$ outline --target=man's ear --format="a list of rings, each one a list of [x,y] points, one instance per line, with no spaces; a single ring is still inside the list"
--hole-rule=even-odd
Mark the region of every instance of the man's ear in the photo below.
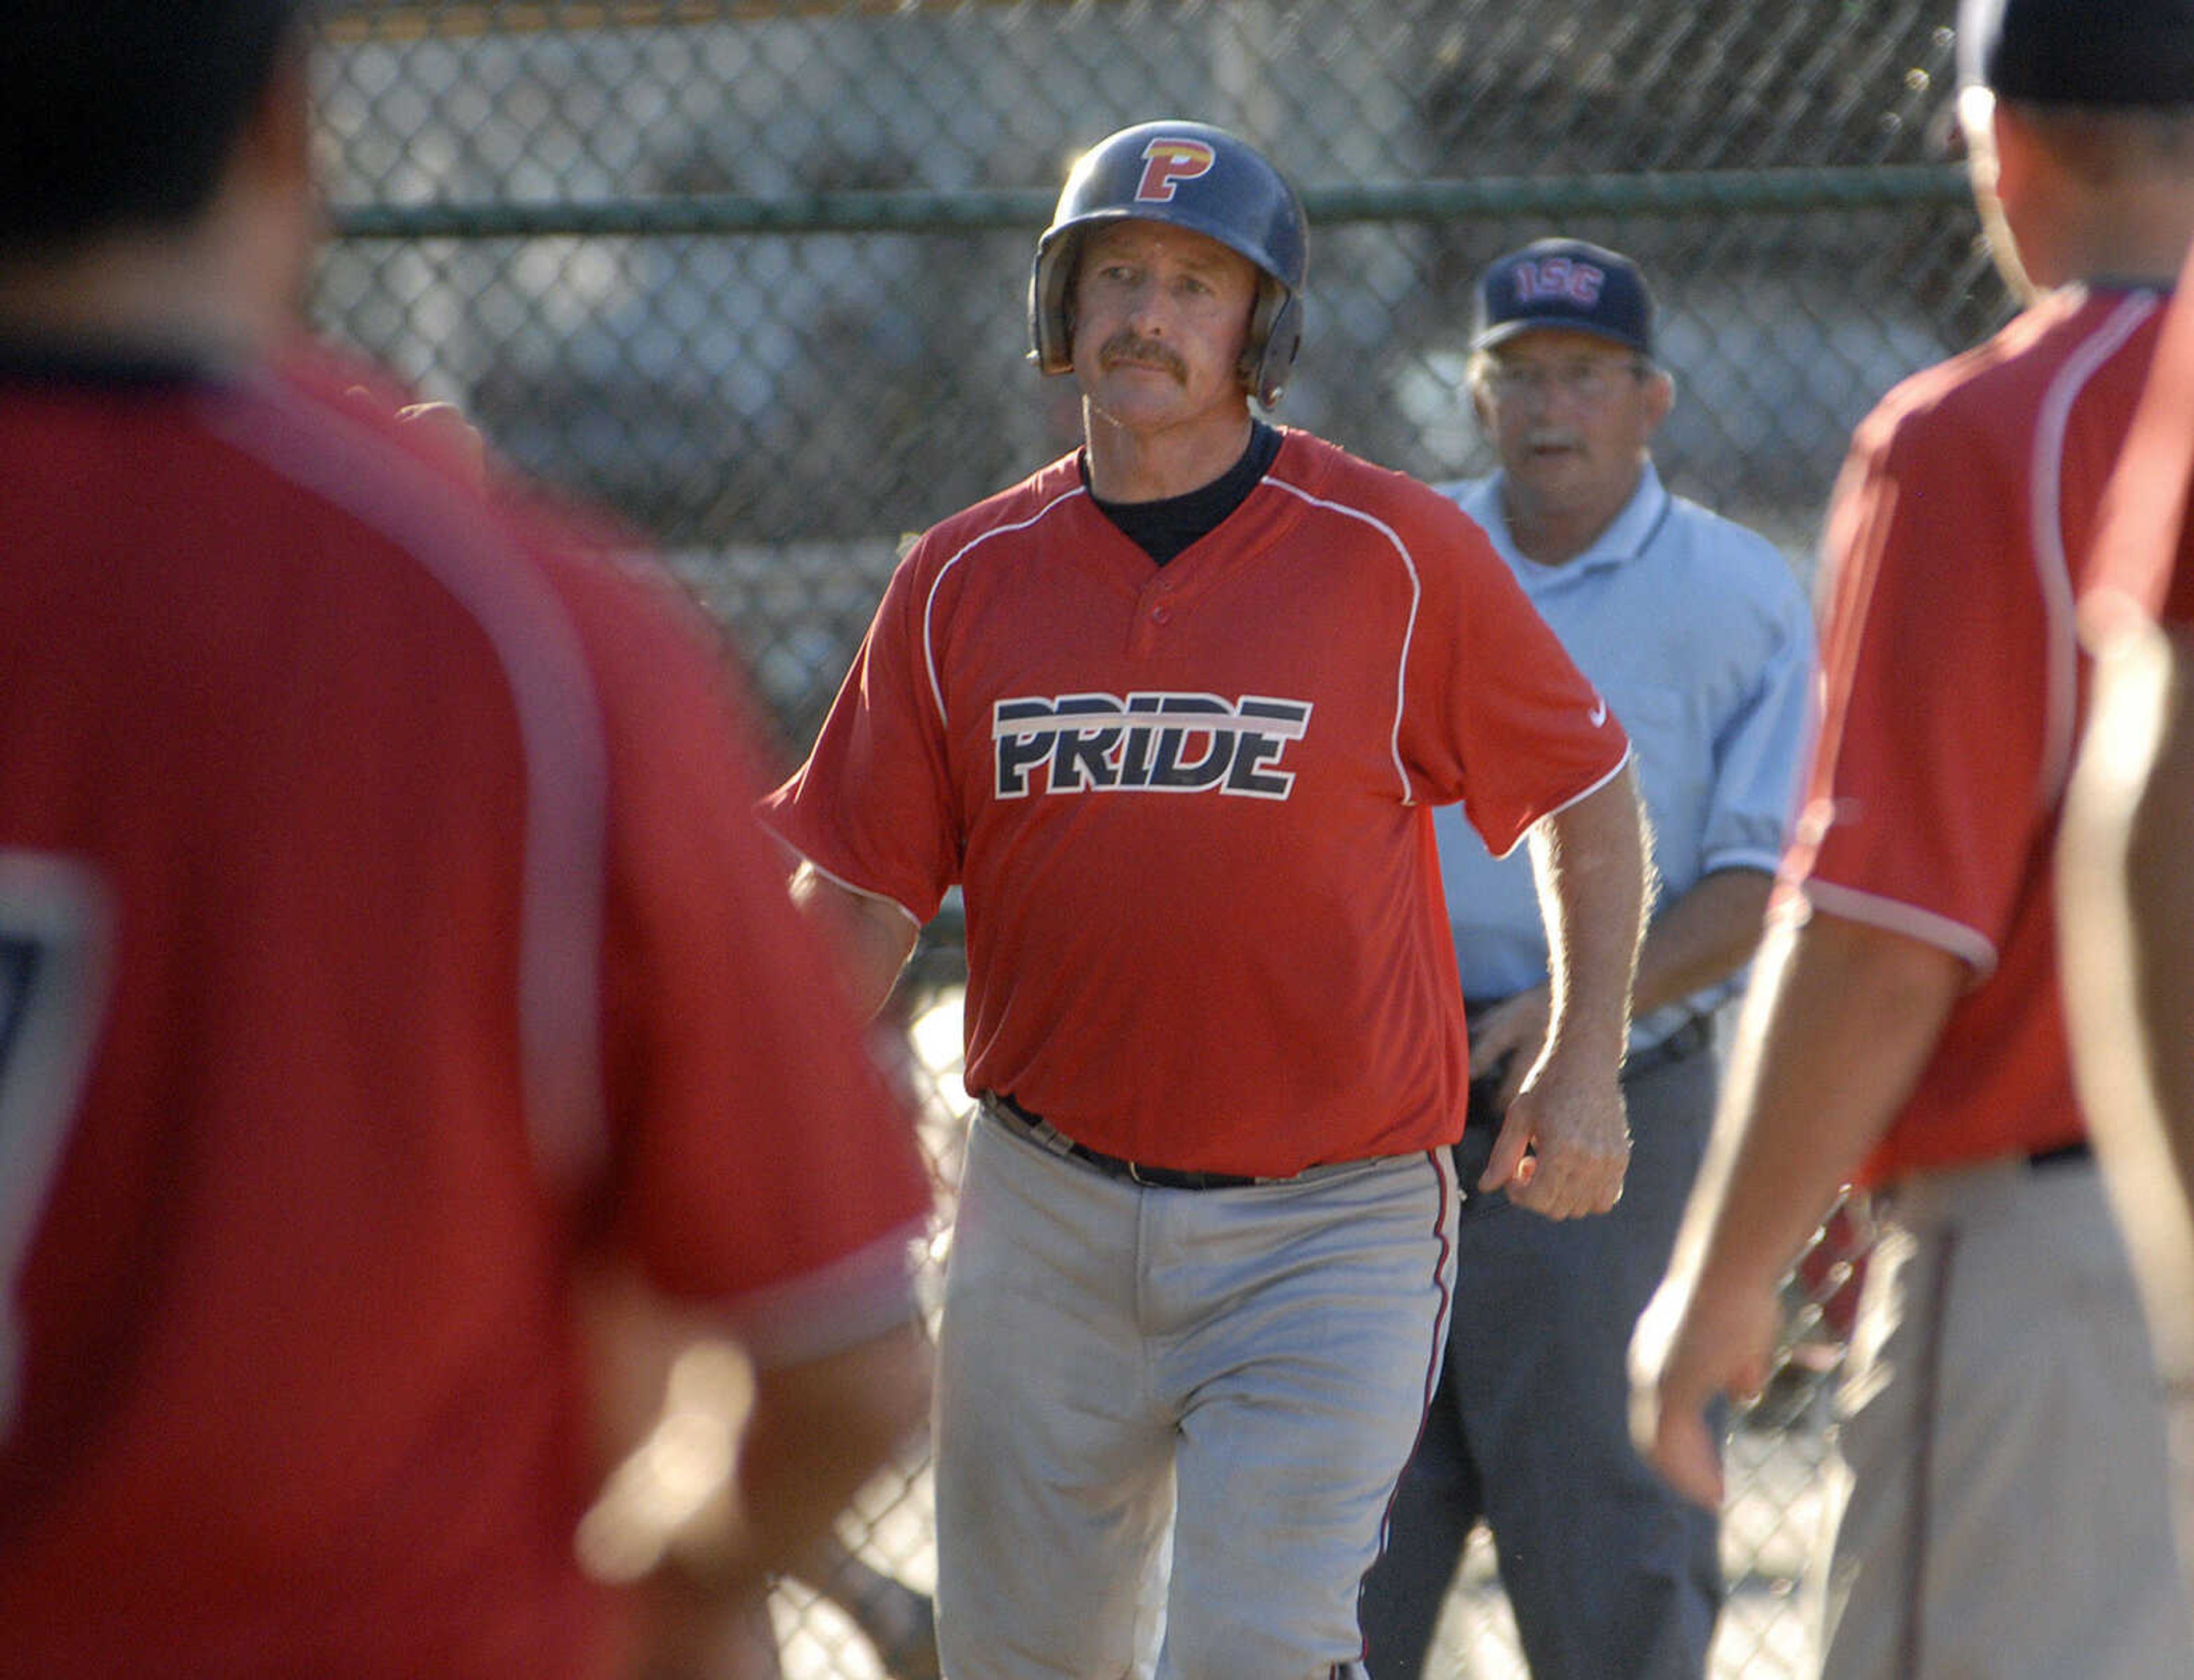
[[[2059,183],[2051,174],[2056,167],[2036,133],[2015,105],[1996,99],[1984,89],[1961,89],[1959,108],[1967,141],[1967,167],[1976,205],[1994,261],[2013,295],[2023,303],[2031,303],[2041,292],[2032,271],[2042,270],[2043,284],[2057,284],[2048,274],[2054,266],[2050,238]],[[2021,234],[2036,237],[2040,242],[2033,250],[2022,248]]]
[[[1496,436],[1491,398],[1482,378],[1473,375],[1470,378],[1470,390],[1473,410],[1481,432],[1489,440]]]
[[[1998,100],[1992,104],[1989,116],[1989,153],[1994,161],[1990,187],[1999,200],[2024,203],[2031,186],[2039,159],[2035,133],[2016,106]]]

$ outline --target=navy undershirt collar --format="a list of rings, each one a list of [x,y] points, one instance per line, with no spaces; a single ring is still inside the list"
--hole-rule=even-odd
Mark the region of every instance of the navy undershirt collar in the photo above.
[[[1097,508],[1160,567],[1216,528],[1240,506],[1272,465],[1282,441],[1277,428],[1253,418],[1251,436],[1242,456],[1225,474],[1209,484],[1180,496],[1140,502],[1111,502],[1091,495]],[[1088,483],[1086,456],[1079,464],[1084,485]]]
[[[0,330],[0,383],[140,389],[175,388],[217,382],[219,376],[212,362],[172,347],[83,336],[12,335]]]

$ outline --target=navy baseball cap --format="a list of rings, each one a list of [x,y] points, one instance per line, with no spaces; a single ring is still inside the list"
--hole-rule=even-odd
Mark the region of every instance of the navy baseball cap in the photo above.
[[[1959,78],[1962,83],[1985,86],[2004,99],[2033,103],[2128,107],[2194,106],[2194,0],[1961,0],[1956,32]]]
[[[1600,246],[1573,238],[1542,239],[1499,258],[1487,268],[1479,283],[1473,349],[1487,349],[1532,329],[1563,329],[1598,335],[1650,358],[1653,355],[1653,301],[1640,270],[1626,257]]]

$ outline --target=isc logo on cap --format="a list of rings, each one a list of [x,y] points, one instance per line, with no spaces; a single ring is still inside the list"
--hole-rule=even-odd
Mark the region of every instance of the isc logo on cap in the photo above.
[[[1588,308],[1597,302],[1606,275],[1598,265],[1556,255],[1544,260],[1519,261],[1513,272],[1516,291],[1519,303],[1565,301]]]
[[[1169,202],[1174,199],[1178,184],[1206,175],[1217,161],[1214,146],[1202,140],[1180,137],[1161,136],[1152,140],[1144,149],[1145,167],[1134,196],[1138,202]]]

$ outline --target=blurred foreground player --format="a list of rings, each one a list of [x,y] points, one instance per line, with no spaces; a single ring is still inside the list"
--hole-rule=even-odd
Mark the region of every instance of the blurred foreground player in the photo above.
[[[51,0],[9,8],[0,42],[0,1671],[33,1676],[399,1676],[590,1680],[633,1671],[638,1607],[581,1568],[574,1535],[595,1491],[583,1333],[622,1299],[742,1343],[755,1368],[733,1511],[714,1527],[699,1591],[735,1595],[804,1548],[922,1414],[927,1386],[906,1264],[928,1203],[917,1154],[750,816],[757,765],[705,628],[655,582],[589,554],[577,533],[485,502],[456,459],[350,392],[361,374],[286,347],[312,245],[306,29],[290,0],[174,0],[161,7]],[[602,1505],[592,1553],[612,1576],[643,1572],[674,1539],[662,1499]],[[682,1443],[727,1467],[730,1425],[712,1413]],[[691,1505],[721,1474],[669,1489]]]
[[[2187,519],[2194,490],[2194,257],[2189,257],[2159,341],[2149,381],[2111,480],[2082,605],[2082,631],[2095,657],[2091,712],[2067,804],[2058,864],[2066,1000],[2076,1071],[2105,1172],[2147,1304],[2152,1339],[2172,1406],[2175,1513],[2182,1562],[2194,1581],[2194,526]]]
[[[1637,1336],[1640,1435],[1665,1473],[1703,1503],[1721,1494],[1704,1408],[1716,1392],[1752,1390],[1765,1378],[1782,1276],[1849,1178],[1874,1194],[1878,1232],[1842,1391],[1822,1600],[1826,1679],[2148,1680],[2194,1672],[2194,1626],[2173,1557],[2163,1411],[2137,1293],[2075,1098],[2060,999],[2051,866],[2083,695],[2071,604],[2106,483],[2142,387],[2168,291],[2194,227],[2194,0],[1969,0],[1960,14],[1961,115],[1991,252],[2030,307],[1987,344],[1900,384],[1858,430],[1827,525],[1824,708],[1801,817],[1732,1054],[1729,1092],[1670,1274]]]

